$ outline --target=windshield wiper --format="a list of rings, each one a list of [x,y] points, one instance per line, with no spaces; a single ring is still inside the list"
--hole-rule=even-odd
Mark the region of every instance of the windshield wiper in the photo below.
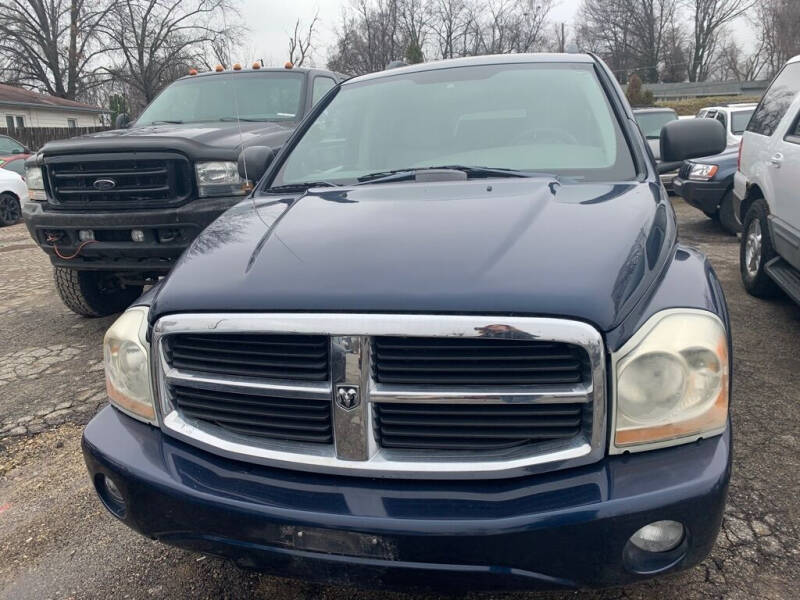
[[[181,120],[157,120],[150,123],[149,122],[150,125],[165,124],[182,124],[185,122]]]
[[[330,182],[322,181],[315,181],[313,182],[305,182],[289,184],[267,188],[265,191],[269,193],[279,193],[290,192],[305,191],[310,188],[315,187],[341,187],[338,185]]]
[[[234,122],[238,121],[251,122],[264,122],[270,120],[266,118],[254,118],[236,117],[232,117],[222,117],[217,120],[224,122]]]
[[[358,178],[359,184],[370,183],[386,183],[414,179],[417,172],[435,170],[449,170],[460,171],[466,174],[468,178],[512,177],[521,178],[540,177],[559,178],[551,173],[542,173],[517,170],[476,166],[451,165],[401,169],[371,173]]]

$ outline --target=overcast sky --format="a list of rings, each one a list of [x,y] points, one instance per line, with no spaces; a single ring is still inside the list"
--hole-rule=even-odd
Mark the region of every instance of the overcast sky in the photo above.
[[[317,42],[318,47],[314,55],[315,63],[320,66],[324,65],[328,52],[328,48],[335,38],[335,30],[338,25],[343,6],[348,6],[351,0],[243,0],[243,19],[250,29],[249,44],[244,47],[243,52],[254,56],[233,57],[234,61],[248,62],[252,59],[263,58],[265,64],[278,65],[285,63],[288,54],[287,45],[288,36],[294,26],[295,20],[299,17],[306,25],[318,10],[320,21]],[[556,0],[550,15],[550,21],[571,23],[582,0]],[[749,40],[749,30],[743,22],[736,26],[736,34]]]

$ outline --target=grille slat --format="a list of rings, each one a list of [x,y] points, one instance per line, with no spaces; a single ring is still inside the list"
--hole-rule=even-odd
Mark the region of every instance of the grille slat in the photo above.
[[[375,337],[372,346],[373,376],[378,383],[420,385],[507,385],[574,384],[582,381],[587,371],[588,357],[581,348],[567,344],[534,340],[511,340],[499,338],[430,338],[408,337]]]
[[[212,391],[181,385],[170,385],[170,394],[174,403],[184,416],[208,422],[236,433],[266,438],[330,444],[332,440],[332,425],[330,400],[283,398],[253,393],[242,393],[231,391]]]
[[[218,336],[214,334],[178,334],[167,337],[165,357],[170,366],[184,370],[239,376],[250,376],[269,379],[282,379],[316,381],[328,380],[329,368],[329,339],[325,336],[299,335],[293,336],[265,334],[244,334]]]
[[[379,403],[374,406],[374,432],[380,446],[388,448],[443,450],[471,450],[508,448],[552,440],[571,438],[579,434],[582,428],[584,403],[549,405],[513,405],[493,404],[451,405],[402,403]]]

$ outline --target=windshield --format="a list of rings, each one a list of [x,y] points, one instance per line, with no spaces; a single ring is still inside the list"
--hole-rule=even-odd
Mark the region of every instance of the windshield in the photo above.
[[[755,109],[750,109],[748,110],[736,111],[731,113],[731,130],[734,135],[742,135],[746,128]]]
[[[301,100],[304,77],[300,72],[263,72],[244,72],[194,77],[177,81],[164,90],[145,110],[136,122],[137,126],[171,122],[182,123],[235,120],[237,116],[242,120],[273,121],[297,119],[301,111]]]
[[[668,123],[677,119],[676,113],[671,111],[657,112],[635,113],[635,117],[642,131],[647,139],[657,139],[660,137],[661,129]]]
[[[370,174],[407,169],[450,166],[510,169],[579,177],[588,180],[633,179],[635,171],[629,150],[603,90],[591,65],[539,63],[460,67],[394,75],[344,85],[286,159],[271,186],[276,187],[307,182],[351,183]]]

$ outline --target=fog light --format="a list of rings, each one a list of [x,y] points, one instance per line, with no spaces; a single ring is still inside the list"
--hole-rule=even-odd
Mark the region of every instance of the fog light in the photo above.
[[[145,238],[145,236],[143,230],[135,229],[134,228],[131,232],[131,237],[132,241],[137,242],[144,242]]]
[[[84,242],[89,241],[93,241],[95,238],[93,230],[79,230],[78,235],[80,241]]]
[[[684,528],[682,524],[678,522],[669,520],[664,520],[651,523],[641,528],[631,536],[630,540],[633,545],[642,550],[655,553],[662,552],[667,552],[676,548],[683,541],[684,535]]]
[[[98,495],[107,509],[114,515],[121,519],[125,517],[126,511],[126,503],[123,494],[113,480],[103,474],[97,474],[95,478],[95,487]]]

